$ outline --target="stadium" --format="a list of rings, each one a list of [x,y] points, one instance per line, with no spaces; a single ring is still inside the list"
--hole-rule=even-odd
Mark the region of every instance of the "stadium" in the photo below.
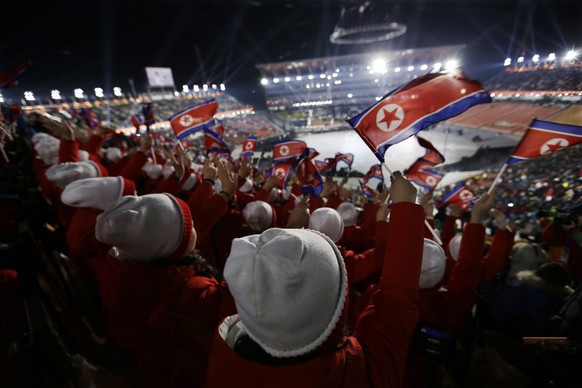
[[[582,218],[582,52],[577,41],[579,4],[565,0],[524,2],[433,0],[414,4],[403,1],[279,2],[268,0],[187,4],[146,0],[142,9],[124,0],[117,4],[95,2],[95,12],[49,10],[55,21],[84,32],[77,37],[55,31],[54,41],[44,37],[41,11],[29,12],[30,32],[10,22],[0,67],[0,357],[0,385],[63,387],[297,387],[581,387]],[[16,19],[26,11],[14,4]]]

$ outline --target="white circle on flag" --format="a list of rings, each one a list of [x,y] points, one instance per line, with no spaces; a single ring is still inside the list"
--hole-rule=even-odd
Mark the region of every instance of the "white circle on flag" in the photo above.
[[[425,179],[426,184],[430,186],[434,186],[437,182],[436,183],[436,178],[433,178],[435,177],[428,175]]]
[[[192,124],[194,120],[192,116],[187,114],[186,114],[179,119],[179,123],[183,126],[188,126]]]
[[[567,139],[561,138],[554,138],[547,141],[541,146],[540,150],[540,154],[545,154],[550,153],[555,151],[569,146],[569,143]]]
[[[245,150],[249,150],[252,149],[253,145],[252,142],[247,142],[246,147],[245,145]]]
[[[284,176],[285,174],[285,170],[282,168],[279,168],[275,169],[275,170],[273,175],[278,176]]]
[[[462,190],[459,195],[459,197],[463,200],[467,200],[473,197],[472,193],[468,190]]]
[[[404,118],[404,111],[400,105],[394,104],[386,104],[379,109],[376,115],[376,121],[378,128],[385,132],[389,132],[394,130],[398,128],[402,122]]]
[[[283,156],[284,156],[288,155],[290,151],[288,146],[284,145],[280,147],[279,153]]]

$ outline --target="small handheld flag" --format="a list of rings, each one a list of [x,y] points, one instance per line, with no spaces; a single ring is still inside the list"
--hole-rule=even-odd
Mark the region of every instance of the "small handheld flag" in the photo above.
[[[213,131],[209,128],[204,128],[204,135],[205,147],[207,154],[213,153],[226,154],[230,155],[231,151],[227,144],[223,141],[217,133]]]
[[[335,156],[336,163],[343,162],[348,165],[348,167],[350,170],[354,160],[354,154],[350,153],[341,153],[337,152]]]
[[[182,139],[191,134],[204,129],[209,128],[215,125],[213,117],[218,108],[218,103],[215,99],[211,99],[190,107],[176,113],[169,118],[170,123],[178,139]]]
[[[293,167],[293,164],[289,162],[282,162],[277,164],[272,168],[271,173],[272,176],[279,176],[283,178],[278,184],[278,187],[282,189],[282,188],[286,187],[289,176],[289,174]]]
[[[384,154],[389,147],[402,141],[424,129],[434,124],[458,115],[475,104],[492,102],[488,92],[484,90],[479,82],[457,77],[443,73],[430,73],[419,77],[387,94],[378,102],[351,119],[347,119],[348,123],[352,126],[380,161],[384,163]]]
[[[318,170],[309,157],[304,157],[298,164],[295,171],[298,180],[302,185],[302,191],[304,195],[319,196],[323,190],[323,180]]]
[[[96,127],[99,126],[100,122],[96,115],[95,114],[91,109],[85,108],[81,108],[80,110],[80,114],[85,123],[92,129],[98,128]]]
[[[321,173],[325,173],[333,171],[336,165],[336,159],[334,158],[326,158],[325,161],[314,160],[314,163],[317,168]]]
[[[407,179],[421,187],[429,191],[433,191],[434,189],[443,178],[444,174],[434,170],[426,168],[427,169],[417,169],[413,171],[409,170],[406,174]]]
[[[466,187],[465,183],[460,183],[454,187],[452,191],[447,194],[442,198],[437,207],[443,207],[450,204],[455,203],[459,203],[464,211],[470,209],[478,198],[470,189]]]
[[[297,161],[304,153],[307,149],[307,146],[305,142],[298,140],[290,140],[286,141],[283,141],[273,144],[273,162],[277,163],[285,161]]]
[[[136,129],[138,131],[139,131],[142,124],[142,123],[141,119],[139,115],[135,114],[136,115],[132,115],[130,119],[132,124]]]
[[[144,117],[144,124],[149,127],[151,125],[155,123],[155,120],[153,108],[153,103],[149,102],[151,103],[144,103],[143,107],[142,108],[142,113]]]
[[[254,155],[255,150],[256,146],[257,138],[256,136],[250,136],[245,141],[242,146],[242,151],[240,155],[242,157],[252,158]]]
[[[369,170],[365,175],[363,179],[364,183],[367,183],[370,179],[374,178],[379,179],[384,182],[384,178],[381,164],[376,164],[372,166],[371,166]]]

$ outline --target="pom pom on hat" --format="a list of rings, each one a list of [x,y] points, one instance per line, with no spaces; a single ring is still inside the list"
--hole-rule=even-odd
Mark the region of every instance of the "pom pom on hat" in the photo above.
[[[186,252],[192,237],[192,220],[190,211],[186,203],[168,194],[151,194],[138,197],[134,196],[126,196],[119,199],[106,211],[98,216],[95,228],[95,236],[98,241],[113,246],[112,255],[118,259],[140,264],[150,263],[157,260],[175,261],[181,259]]]
[[[78,157],[79,161],[86,161],[90,159],[90,156],[88,152],[84,150],[79,150],[78,153]]]
[[[419,283],[419,288],[426,289],[434,287],[442,281],[445,270],[445,253],[439,244],[429,239],[424,238],[424,242],[423,253]]]
[[[253,181],[249,178],[245,178],[245,181],[244,184],[237,190],[244,193],[250,192],[253,188]]]
[[[338,206],[337,210],[342,218],[344,223],[345,227],[351,226],[355,224],[358,218],[358,211],[356,207],[352,203],[348,202],[343,202]]]
[[[273,210],[272,206],[265,202],[261,201],[254,201],[249,203],[243,208],[242,213],[245,220],[251,229],[256,232],[262,232],[270,227],[274,226],[275,222],[275,213]]]
[[[449,242],[448,246],[450,255],[453,260],[456,261],[458,260],[458,256],[459,254],[462,237],[461,233],[458,235],[454,236]]]
[[[106,170],[96,163],[91,161],[85,161],[81,162],[71,162],[55,165],[46,170],[45,174],[48,180],[52,182],[60,188],[64,189],[69,184],[74,181],[87,178],[92,178],[96,177],[107,176]]]
[[[167,179],[175,170],[174,166],[170,163],[166,163],[163,167],[162,171],[162,175],[164,179]]]
[[[181,190],[185,191],[189,191],[193,189],[198,181],[198,178],[196,174],[192,172],[183,184],[182,183]]]
[[[121,159],[122,157],[122,153],[120,149],[116,147],[110,147],[106,149],[105,154],[106,159],[111,162],[115,162]]]
[[[340,214],[337,210],[330,208],[324,207],[316,210],[311,214],[308,229],[316,230],[328,236],[332,241],[337,242],[342,236],[344,229],[344,225],[343,220]]]
[[[235,301],[238,313],[245,332],[269,354],[276,357],[293,357],[309,353],[316,349],[326,341],[340,321],[346,301],[347,289],[347,278],[344,261],[336,246],[327,236],[312,230],[271,228],[261,234],[235,239],[224,269],[224,275]]]
[[[158,164],[153,164],[149,159],[148,162],[144,165],[145,166],[141,169],[146,172],[146,173],[150,179],[155,180],[159,179],[162,175],[163,168],[162,166]]]
[[[89,178],[76,181],[69,184],[61,194],[61,201],[66,205],[76,207],[94,208],[104,210],[108,209],[113,203],[121,197],[127,195],[135,195],[135,184],[130,180],[117,176],[118,177]]]

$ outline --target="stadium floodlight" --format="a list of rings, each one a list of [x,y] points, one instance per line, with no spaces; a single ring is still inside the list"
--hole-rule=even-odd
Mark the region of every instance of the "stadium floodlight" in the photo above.
[[[459,67],[459,63],[457,60],[454,59],[448,60],[445,65],[445,70],[450,71],[455,69]]]
[[[442,67],[442,63],[438,62],[436,62],[433,66],[433,71],[436,72],[440,71],[440,70]]]
[[[518,56],[517,62],[520,63],[524,62],[524,58],[525,57],[521,56],[519,58]]]
[[[537,63],[539,62],[539,56],[540,58],[539,54],[535,54],[532,58],[532,62]]]
[[[326,87],[329,87],[330,85],[330,83],[326,83]]]
[[[565,58],[565,60],[572,60],[576,59],[577,55],[577,54],[574,50],[570,50],[566,53]]]
[[[26,101],[35,101],[35,98],[33,92],[29,91],[25,91],[24,93],[24,97]]]
[[[206,84],[204,84],[202,88],[204,92],[208,91],[208,85]]]
[[[382,98],[378,96],[376,97],[375,98],[376,101],[380,101],[381,99]]]
[[[308,83],[306,86],[306,89],[310,89],[310,85]]]
[[[421,64],[420,70],[424,71],[428,69],[428,65],[427,64],[423,64],[422,66]]]
[[[265,86],[268,85],[268,81],[269,82],[267,78],[262,78],[260,82],[261,84],[261,85]]]
[[[320,79],[322,79],[326,78],[326,75],[324,74],[320,74],[319,78],[320,76]]]
[[[182,88],[182,92],[184,93],[188,93],[189,91],[189,86],[187,85],[183,85]]]
[[[311,80],[315,79],[314,78],[314,76],[310,74],[309,76],[308,74],[308,79]]]
[[[393,70],[397,73],[401,71],[401,68],[399,67],[397,67]]]
[[[0,92],[0,103],[3,103],[5,101],[2,94]]]
[[[213,84],[211,85],[212,89],[216,90],[217,89],[217,85],[215,84]]]
[[[284,80],[286,82],[288,82],[292,79],[289,77],[285,77]]]
[[[556,55],[555,53],[551,53],[548,55],[548,59],[546,60],[551,61],[557,60],[556,59]]]
[[[511,58],[507,57],[509,58],[506,58],[504,62],[504,66],[510,66],[512,61]]]
[[[329,80],[333,79],[332,78],[331,74],[330,76],[327,76],[328,81]]]
[[[193,85],[193,91],[195,92],[199,92],[200,89],[198,85]]]
[[[104,96],[103,89],[99,87],[95,87],[97,88],[94,88],[95,96],[98,98],[103,98]]]
[[[332,76],[334,78],[338,77],[338,73],[333,73]]]
[[[277,84],[278,83],[280,82],[279,78],[275,77],[274,79],[273,77],[273,83]]]
[[[179,96],[180,93],[178,91],[174,91],[174,95],[177,96]]]
[[[122,91],[120,87],[114,87],[113,90],[114,95],[117,97],[121,97],[122,95]]]
[[[352,93],[348,93],[347,95],[348,96],[346,97],[351,99],[353,96],[353,94]]]
[[[61,98],[60,91],[58,90],[51,90],[51,99],[56,100],[60,100]]]
[[[407,70],[409,71],[413,71],[414,70],[414,66],[410,65],[412,66],[408,66]]]
[[[75,89],[74,90],[74,94],[75,98],[81,99],[84,98],[84,91],[82,89],[78,88],[77,88]]]
[[[316,85],[316,88],[320,88],[321,86],[321,84],[320,83],[316,83],[315,87]]]
[[[339,73],[340,71],[339,67],[338,69],[337,67],[335,70],[335,73]]]
[[[226,89],[225,85],[226,84],[222,83],[219,85],[219,89],[222,91],[225,91]]]
[[[302,79],[302,76],[296,76],[296,80],[299,81],[303,80]]]
[[[381,72],[385,70],[386,68],[386,63],[384,59],[380,58],[375,58],[377,59],[374,59],[371,65],[371,70],[373,70],[375,72]]]
[[[335,80],[334,83],[335,85],[339,85],[343,82],[340,80]]]
[[[352,78],[353,77],[353,73],[349,73],[349,77]]]
[[[379,79],[374,79],[374,83],[378,83],[379,81]]]

